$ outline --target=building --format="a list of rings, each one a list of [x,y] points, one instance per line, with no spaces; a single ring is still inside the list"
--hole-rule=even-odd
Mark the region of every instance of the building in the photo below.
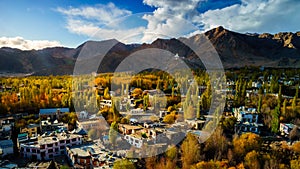
[[[50,117],[51,120],[59,119],[64,113],[69,112],[70,112],[69,109],[70,108],[51,108],[47,109],[40,109],[39,114],[40,117]]]
[[[185,120],[185,122],[189,125],[187,126],[191,129],[199,130],[203,130],[201,129],[203,128],[206,121],[202,120]]]
[[[259,115],[255,108],[248,108],[246,111],[245,107],[240,107],[242,108],[234,109],[234,114],[237,119],[237,121],[244,123],[245,122],[254,123],[258,123],[259,117],[258,117]]]
[[[100,108],[109,107],[109,109],[112,105],[112,100],[110,100],[102,99],[100,102]]]
[[[30,124],[25,127],[20,129],[20,133],[27,133],[29,137],[34,137],[34,136],[36,137],[40,130],[40,125],[36,124]]]
[[[281,135],[288,136],[289,135],[291,131],[296,125],[289,123],[280,123],[280,127],[279,130],[281,134]],[[299,126],[298,128],[300,129]]]
[[[124,138],[129,144],[134,146],[138,148],[141,148],[143,144],[143,138],[141,136],[137,135],[125,135]]]
[[[78,113],[77,114],[78,118],[81,119],[87,119],[89,114],[87,111],[82,111]]]
[[[261,127],[263,127],[259,113],[257,112],[255,108],[250,108],[246,109],[245,107],[241,107],[239,108],[235,108],[234,111],[234,115],[237,119],[237,123],[238,122],[235,126],[235,132],[237,133],[250,132],[254,133],[259,134],[260,132]]]
[[[12,140],[1,140],[0,143],[0,154],[2,157],[7,155],[12,154],[14,153],[13,148],[13,144]]]
[[[59,167],[56,162],[52,161],[49,161],[45,162],[32,162],[27,164],[26,168],[31,169],[35,169],[39,168],[46,169],[59,169]]]
[[[17,138],[17,142],[18,148],[22,142],[23,143],[24,143],[28,141],[29,140],[28,133],[20,133],[22,134],[18,134]]]
[[[143,127],[139,126],[130,125],[124,124],[120,124],[118,125],[119,129],[119,130],[122,134],[127,135],[134,134],[138,132],[138,131],[143,129]]]
[[[7,117],[5,118],[1,118],[0,121],[0,139],[5,139],[3,140],[10,139],[12,134],[12,129],[14,125],[14,118],[12,117]]]
[[[52,132],[54,131],[58,133],[60,133],[64,131],[65,133],[67,130],[67,124],[63,124],[63,122],[60,122],[60,123],[56,120],[52,122],[48,120],[42,120],[40,124],[42,134],[43,133],[48,132]]]
[[[73,146],[82,144],[82,137],[81,135],[73,134],[60,133],[60,134],[49,136],[39,137],[37,141],[22,143],[20,145],[20,152],[21,156],[25,158],[29,158],[35,160],[48,160],[53,159],[54,155],[55,156],[66,154],[66,147],[69,146]]]
[[[90,145],[81,145],[77,146],[67,147],[67,156],[72,166],[76,168],[88,168],[86,167],[93,168],[101,167],[104,168],[109,168],[113,166],[113,162],[119,158],[114,154],[114,153],[106,151],[107,150],[101,148],[97,145],[93,144],[88,144]]]
[[[144,113],[144,110],[140,108],[135,108],[137,109],[131,109],[130,112],[132,114],[139,114]]]
[[[103,117],[98,117],[100,118],[96,118],[85,120],[83,120],[77,121],[77,126],[84,129],[84,130],[88,131],[92,129],[95,129],[99,131],[104,131],[109,129],[109,126]]]

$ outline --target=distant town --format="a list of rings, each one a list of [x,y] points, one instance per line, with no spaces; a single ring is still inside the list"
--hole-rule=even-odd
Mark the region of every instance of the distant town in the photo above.
[[[226,70],[224,80],[224,84],[213,82],[204,70],[193,70],[193,77],[182,75],[174,77],[163,71],[140,72],[131,79],[127,77],[127,73],[123,72],[116,77],[109,73],[87,75],[78,77],[68,76],[44,76],[10,77],[0,78],[0,96],[1,100],[0,111],[0,151],[1,157],[0,168],[123,168],[193,168],[197,169],[208,168],[289,168],[293,169],[300,168],[300,100],[299,95],[300,69],[276,69],[260,67],[246,67],[244,68]],[[215,86],[224,86],[221,91]],[[212,101],[217,102],[216,106]]]

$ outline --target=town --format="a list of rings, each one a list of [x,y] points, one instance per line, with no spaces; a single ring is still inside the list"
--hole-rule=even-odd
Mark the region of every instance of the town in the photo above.
[[[274,166],[280,168],[300,168],[300,126],[299,69],[273,69],[246,67],[245,69],[226,70],[225,90],[219,91],[214,90],[219,84],[212,84],[207,73],[200,70],[194,72],[195,78],[180,76],[174,78],[163,72],[143,72],[132,79],[126,78],[126,73],[122,73],[113,80],[113,74],[95,74],[83,77],[43,77],[1,78],[0,84],[1,108],[1,116],[0,120],[1,132],[0,149],[1,157],[0,168],[6,168],[118,168],[118,165],[124,165],[128,168],[141,168],[142,164],[154,169],[159,161],[156,156],[164,157],[162,165],[172,161],[171,168],[177,166],[185,168],[189,167],[230,168],[256,168],[260,166],[266,168]],[[184,147],[188,140],[191,148],[196,147],[197,151],[192,151],[190,156],[186,155],[187,151]],[[212,96],[216,97],[217,105],[213,110],[211,106]],[[176,152],[174,157],[169,155],[172,150]],[[114,82],[117,90],[111,90]],[[242,141],[249,145],[241,145]],[[264,159],[259,162],[259,157]]]

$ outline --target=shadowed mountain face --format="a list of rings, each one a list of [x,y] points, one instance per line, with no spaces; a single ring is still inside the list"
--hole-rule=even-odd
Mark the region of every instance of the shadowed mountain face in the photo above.
[[[252,65],[256,66],[260,66],[280,68],[300,68],[300,32],[294,33],[278,33],[273,35],[268,33],[260,34],[241,34],[227,30],[222,27],[218,27],[204,33],[218,53],[223,64],[224,68],[233,68]],[[84,57],[85,53],[82,52],[83,48],[88,48],[89,45],[101,48],[102,42],[89,41],[81,45],[74,49],[61,47],[49,48],[38,50],[23,51],[5,47],[0,49],[0,73],[4,74],[7,73],[32,73],[36,75],[54,75],[73,74],[74,65],[78,56]],[[169,39],[158,39],[150,44],[131,44],[127,45],[113,40],[117,43],[107,52],[98,69],[99,72],[113,72],[120,63],[128,56],[138,51],[150,48],[156,48],[166,50],[174,54],[178,54],[185,63],[191,67],[196,68],[203,68],[202,62],[189,47],[182,43],[183,39],[196,42],[198,41],[200,34],[189,38]],[[169,65],[175,67],[176,63]]]

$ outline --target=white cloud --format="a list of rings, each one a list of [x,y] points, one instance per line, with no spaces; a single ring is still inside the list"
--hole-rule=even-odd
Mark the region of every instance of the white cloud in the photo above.
[[[171,37],[177,37],[184,36],[198,30],[195,23],[191,22],[194,16],[200,14],[197,12],[197,8],[201,0],[190,0],[186,1],[178,0],[144,0],[143,2],[146,4],[157,8],[152,14],[148,14],[143,17],[148,23],[146,31],[149,32],[154,32],[158,35],[152,34],[154,35],[145,35],[142,40],[147,42],[152,41],[158,37],[165,35]]]
[[[30,50],[34,49],[37,50],[49,47],[53,47],[62,46],[59,42],[55,41],[41,40],[25,40],[24,38],[20,37],[0,37],[0,48],[3,47],[8,47],[15,48],[23,50]]]
[[[61,8],[57,8],[57,11],[69,17],[70,18],[85,19],[93,21],[94,20],[98,21],[101,24],[107,24],[116,19],[121,17],[126,16],[131,14],[131,11],[125,10],[126,9],[121,9],[117,7],[112,3],[108,3],[107,5],[99,4],[92,7],[90,6],[83,7],[77,8],[71,7],[68,9]]]
[[[202,14],[198,18],[204,25],[204,29],[208,30],[217,26],[221,25],[228,29],[240,32],[255,32],[260,33],[265,32],[269,32],[273,33],[285,31],[298,31],[300,26],[300,14],[298,10],[300,9],[300,1],[294,0],[242,0],[242,3],[223,8],[222,9],[210,10]]]
[[[66,16],[67,22],[66,27],[70,32],[81,35],[85,35],[96,40],[110,39],[114,38],[125,43],[140,42],[151,42],[157,38],[189,36],[220,26],[224,26],[225,28],[239,32],[271,32],[271,33],[283,31],[297,31],[300,26],[300,13],[296,10],[300,9],[300,1],[296,0],[244,0],[240,3],[217,9],[209,10],[203,13],[198,13],[199,6],[203,3],[207,3],[208,0],[143,0],[143,4],[157,8],[151,13],[141,14],[140,19],[147,21],[146,25],[138,25],[139,21],[132,21],[133,17],[131,18],[126,16],[133,16],[132,12],[125,9],[120,9],[112,3],[104,5],[87,6],[75,8],[71,7],[67,9],[61,8],[57,8],[56,10]],[[220,1],[216,3],[224,3]]]
[[[128,16],[132,14],[132,12],[127,10],[118,8],[113,3],[109,3],[105,5],[100,4],[92,7],[88,6],[76,8],[70,7],[69,9],[57,8],[57,11],[65,15],[67,20],[66,28],[71,32],[74,33],[87,36],[96,40],[112,39],[113,38],[117,39],[125,43],[140,42],[135,38],[129,37],[127,36],[133,35],[140,34],[144,32],[145,28],[141,26],[134,27],[134,28],[123,27],[117,22],[123,22],[118,19]]]
[[[97,40],[110,39],[114,38],[121,41],[125,43],[135,43],[140,41],[134,37],[136,36],[134,35],[138,35],[143,33],[145,29],[144,27],[138,27],[130,29],[114,29],[102,28],[92,23],[79,20],[77,20],[69,19],[68,22],[67,27],[70,32],[83,35],[86,35]]]

